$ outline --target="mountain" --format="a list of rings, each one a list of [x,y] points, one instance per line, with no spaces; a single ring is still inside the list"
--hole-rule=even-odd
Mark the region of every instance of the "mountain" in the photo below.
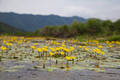
[[[71,17],[64,17],[56,15],[39,15],[25,14],[19,14],[11,12],[9,13],[1,12],[0,15],[0,21],[8,24],[17,28],[23,29],[27,31],[33,31],[42,27],[49,25],[53,26],[54,25],[61,25],[65,24],[69,25],[72,24],[73,21],[76,20],[80,22],[84,22],[87,20],[85,19],[84,18],[75,16]]]
[[[21,30],[16,28],[2,22],[0,22],[0,33],[7,33],[20,32],[24,32]]]

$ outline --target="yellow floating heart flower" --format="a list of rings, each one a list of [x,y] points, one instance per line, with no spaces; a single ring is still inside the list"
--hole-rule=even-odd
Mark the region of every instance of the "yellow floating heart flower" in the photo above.
[[[7,49],[6,47],[2,46],[1,45],[1,50],[4,51]]]
[[[12,46],[12,43],[6,43],[7,46]]]
[[[39,44],[38,43],[34,43],[35,46]]]
[[[43,47],[47,49],[48,47],[49,46],[45,46]]]
[[[86,48],[86,46],[83,46],[83,48]]]
[[[103,46],[99,45],[98,48],[103,48]]]
[[[110,46],[110,48],[114,46],[110,45],[108,45],[109,48]]]
[[[37,48],[37,51],[40,52],[43,50],[41,48]]]
[[[104,55],[106,53],[102,52],[101,51],[101,55]]]
[[[75,56],[71,56],[71,58],[73,61],[76,57]]]
[[[69,49],[65,48],[62,49],[66,52],[69,52]]]
[[[68,62],[71,58],[70,56],[66,56],[65,58]]]
[[[86,47],[85,50],[88,51],[89,51],[89,48]]]
[[[64,52],[60,52],[61,55],[64,55]]]
[[[43,48],[41,49],[45,52],[47,52],[47,48]]]
[[[70,47],[70,51],[73,51],[74,49],[74,47]]]
[[[49,54],[52,56],[55,54],[51,52]]]
[[[35,46],[31,46],[32,49],[35,49]]]
[[[50,48],[51,51],[54,52],[55,52],[55,49],[54,48]]]
[[[81,48],[82,48],[82,46],[78,46]]]
[[[58,47],[56,47],[56,51],[60,50],[60,48]]]

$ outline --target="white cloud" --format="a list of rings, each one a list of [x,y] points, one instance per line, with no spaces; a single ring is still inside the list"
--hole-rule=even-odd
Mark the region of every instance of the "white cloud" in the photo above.
[[[103,19],[110,19],[115,20],[119,18],[120,18],[120,0],[0,0],[0,11],[3,12],[10,12],[14,11],[12,12],[24,13],[41,14],[55,14],[65,16],[74,16],[87,17],[85,18],[91,17],[95,17]]]

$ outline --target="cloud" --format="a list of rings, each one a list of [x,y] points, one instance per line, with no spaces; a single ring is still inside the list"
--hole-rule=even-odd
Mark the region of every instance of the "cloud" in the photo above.
[[[78,16],[87,18],[92,17],[94,17],[104,19],[110,19],[115,20],[119,18],[120,18],[120,0],[0,0],[0,11],[3,12],[10,12],[14,11],[12,12],[25,13],[40,14],[44,14],[46,15],[51,14],[55,14],[65,16]]]

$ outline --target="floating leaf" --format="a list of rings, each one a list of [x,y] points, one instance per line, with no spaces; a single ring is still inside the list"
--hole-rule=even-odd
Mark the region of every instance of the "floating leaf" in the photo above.
[[[87,69],[85,67],[74,65],[76,66],[71,67],[72,70],[82,70]]]
[[[52,68],[48,68],[47,71],[51,72],[55,69]]]
[[[14,66],[9,69],[17,69],[24,68],[24,65],[20,65],[18,66]]]
[[[15,72],[19,70],[13,69],[9,69],[4,71],[11,72]]]

